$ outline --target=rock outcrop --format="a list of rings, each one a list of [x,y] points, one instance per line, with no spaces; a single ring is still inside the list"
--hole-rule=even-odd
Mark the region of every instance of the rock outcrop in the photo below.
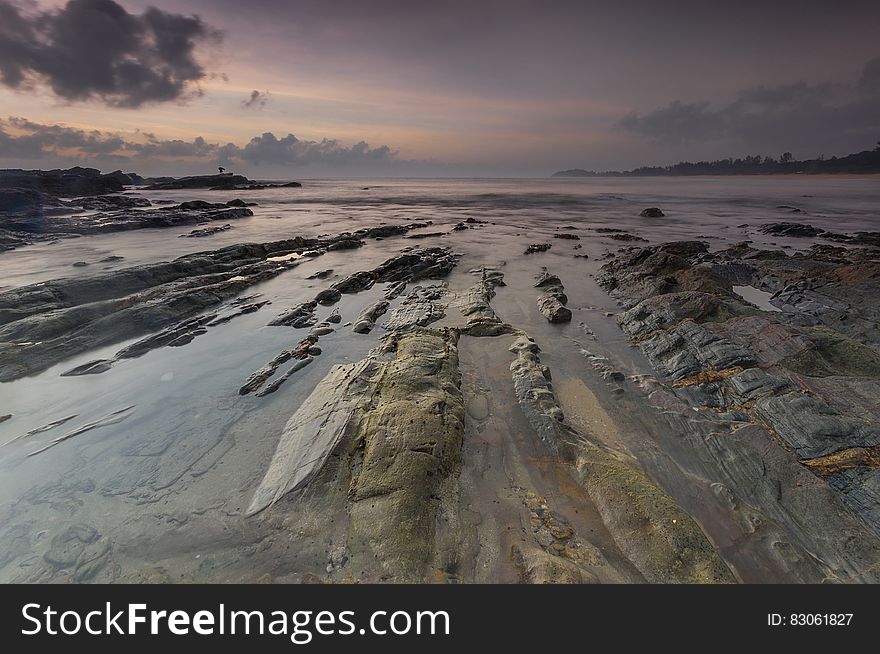
[[[312,252],[319,256],[341,240],[361,240],[376,234],[389,235],[388,227],[379,227],[322,239],[297,238],[267,243],[238,245],[182,257],[172,261],[133,267],[87,277],[67,278],[14,289],[0,294],[0,381],[7,381],[42,371],[65,358],[94,348],[172,328],[167,335],[170,343],[184,334],[196,335],[187,321],[238,297],[251,286],[299,265],[300,259],[283,256],[289,254]],[[455,255],[443,248],[426,250],[416,249],[386,262],[367,275],[371,278],[387,281],[446,273],[455,265]],[[297,308],[294,315],[287,311],[277,321],[296,323],[309,312]],[[396,233],[407,233],[409,225],[395,227]],[[315,324],[307,317],[301,326]]]
[[[544,271],[536,277],[535,287],[542,291],[537,300],[537,306],[542,315],[551,323],[569,322],[572,317],[572,313],[565,305],[568,301],[567,297],[564,292],[564,288],[558,276]]]
[[[732,424],[755,424],[767,429],[766,437],[780,440],[795,456],[841,492],[843,501],[880,535],[880,510],[864,499],[875,492],[880,473],[871,458],[847,454],[880,446],[880,335],[878,331],[880,278],[858,250],[828,252],[825,248],[789,256],[780,251],[755,250],[745,243],[713,253],[701,242],[679,242],[627,251],[605,266],[599,282],[628,309],[619,314],[620,326],[638,345],[661,376],[683,400]],[[734,285],[745,285],[766,291],[779,312],[764,312],[734,292]],[[838,468],[823,463],[829,456],[853,462],[845,477]],[[773,233],[810,236],[785,224]]]
[[[122,191],[126,185],[134,184],[131,176],[119,171],[103,174],[98,170],[90,168],[75,167],[68,169],[40,170],[0,169],[0,189],[26,189],[40,192],[49,196],[67,198],[81,196],[93,196]]]
[[[711,543],[694,520],[666,493],[659,487],[633,462],[603,445],[592,441],[567,424],[554,392],[547,367],[541,364],[538,345],[526,336],[520,336],[509,349],[517,356],[510,367],[519,403],[529,422],[545,443],[562,458],[576,466],[580,480],[600,511],[603,521],[621,549],[650,583],[721,583],[734,581],[733,576]]]
[[[392,335],[382,352],[377,352],[355,364],[334,367],[288,422],[266,475],[255,492],[247,513],[253,515],[281,499],[285,494],[303,487],[320,472],[334,452],[341,453],[337,466],[344,466],[349,482],[348,565],[356,575],[400,581],[422,581],[436,565],[435,532],[438,512],[452,499],[451,487],[460,464],[465,410],[460,389],[457,352],[457,336],[454,330],[415,329]]]
[[[250,182],[246,176],[229,173],[224,173],[215,175],[190,176],[188,177],[165,179],[160,181],[154,181],[147,186],[145,190],[173,190],[203,188],[214,188],[231,189],[237,186],[247,186]]]

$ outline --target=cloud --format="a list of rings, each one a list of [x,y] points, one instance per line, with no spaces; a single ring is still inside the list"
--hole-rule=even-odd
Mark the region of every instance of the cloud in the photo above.
[[[220,146],[208,142],[201,136],[196,137],[190,142],[177,139],[171,140],[162,140],[151,135],[146,143],[124,143],[124,149],[136,155],[154,158],[211,158],[216,156]]]
[[[364,168],[401,163],[396,152],[386,145],[374,147],[363,141],[347,146],[334,139],[324,139],[320,141],[302,140],[291,134],[279,139],[271,131],[255,137],[242,147],[232,143],[212,143],[199,136],[190,141],[175,139],[161,139],[151,133],[142,133],[143,140],[135,141],[116,134],[94,130],[84,130],[67,126],[40,124],[24,118],[13,117],[0,120],[0,157],[3,161],[63,159],[69,161],[110,160],[136,166],[139,162],[172,161],[188,161],[206,163],[265,165],[280,168],[299,168],[311,166],[319,168],[342,168],[350,166]]]
[[[112,154],[124,148],[126,144],[122,137],[103,133],[97,130],[88,131],[57,125],[42,125],[23,118],[11,118],[6,121],[0,120],[0,152],[4,158],[38,159],[47,155],[60,154],[72,152],[81,157]],[[15,133],[9,133],[10,127]]]
[[[28,12],[21,4],[0,0],[0,82],[12,88],[27,89],[36,82],[44,82],[60,98],[71,101],[98,99],[111,106],[134,108],[145,104],[180,100],[199,93],[198,83],[208,74],[194,56],[199,45],[220,40],[221,34],[197,16],[185,16],[150,7],[142,15],[131,14],[114,0],[70,0],[62,7],[48,11]]]
[[[834,143],[844,143],[855,147],[872,145],[880,133],[880,57],[866,63],[860,78],[854,85],[825,83],[809,84],[803,82],[774,86],[763,86],[741,91],[734,100],[720,106],[707,102],[685,103],[678,101],[644,114],[630,114],[619,121],[618,128],[667,144],[679,144],[688,142],[733,141],[751,145],[790,147],[796,145],[824,147]]]
[[[372,148],[365,142],[361,141],[350,147],[346,147],[334,139],[324,139],[319,142],[299,139],[291,133],[279,140],[271,131],[251,139],[238,154],[241,159],[258,165],[263,164],[291,166],[306,166],[314,164],[327,164],[333,166],[364,163],[391,163],[398,155],[386,145]]]
[[[858,84],[858,87],[861,92],[867,94],[880,94],[880,56],[868,62],[864,68]]]
[[[270,95],[267,91],[262,93],[257,90],[253,90],[248,99],[242,101],[242,106],[247,109],[260,109],[264,108],[269,100]]]

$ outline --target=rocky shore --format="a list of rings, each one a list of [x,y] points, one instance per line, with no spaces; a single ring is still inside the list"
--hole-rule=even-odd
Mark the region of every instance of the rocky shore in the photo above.
[[[36,242],[56,241],[63,238],[147,228],[162,228],[183,225],[208,225],[215,221],[226,221],[252,216],[252,203],[238,198],[224,202],[189,201],[169,206],[154,206],[150,199],[128,194],[127,189],[160,190],[200,189],[249,191],[270,188],[288,188],[301,186],[297,181],[284,184],[254,184],[244,176],[227,174],[145,180],[138,175],[119,171],[107,174],[88,168],[74,168],[66,170],[40,171],[0,170],[0,252]],[[228,227],[208,226],[192,232],[191,236],[206,236]]]
[[[805,471],[825,481],[832,492],[810,507],[810,527],[798,526],[808,533],[813,554],[833,544],[833,556],[842,557],[864,546],[858,523],[840,526],[842,501],[866,528],[880,535],[880,475],[875,456],[880,444],[880,334],[877,330],[880,284],[876,250],[815,245],[791,256],[780,250],[756,249],[745,243],[715,251],[699,240],[628,249],[604,266],[599,282],[627,309],[617,317],[622,329],[639,347],[658,372],[658,380],[641,380],[653,399],[684,403],[735,438],[744,433],[780,450],[790,461],[786,469],[772,472],[771,482],[777,485],[776,511],[792,512],[804,487]],[[772,310],[763,310],[736,292],[745,288],[765,292]],[[744,468],[737,471],[739,486],[767,484],[766,462],[758,478]],[[728,466],[752,453],[736,451],[728,444]],[[792,526],[804,519],[791,512],[785,521]],[[813,541],[817,532],[827,539],[821,546]],[[841,534],[825,533],[831,522]],[[772,225],[764,229],[775,232],[780,228]]]
[[[727,238],[657,239],[675,228],[676,211],[665,206],[617,227],[535,220],[526,226],[438,213],[400,212],[347,232],[308,218],[307,228],[243,243],[130,265],[131,250],[115,270],[86,267],[0,292],[0,381],[15,401],[0,410],[0,462],[25,490],[0,506],[0,576],[13,581],[263,581],[317,583],[435,582],[593,583],[880,582],[880,267],[876,233],[778,221],[724,228]],[[242,233],[250,202],[158,201],[96,188],[96,193],[52,198],[83,210],[27,220],[6,216],[16,226],[56,225],[51,233],[101,234],[110,221],[126,227],[195,224],[183,237]],[[257,186],[236,180],[223,190],[248,190]],[[195,243],[170,235],[179,248]]]
[[[158,330],[166,330],[150,338],[147,344],[153,347],[178,342],[184,333],[193,338],[212,324],[253,307],[238,308],[234,300],[250,287],[296,267],[303,258],[312,258],[340,248],[355,249],[363,245],[364,239],[402,235],[425,224],[411,224],[365,229],[328,238],[297,238],[261,244],[246,244],[186,256],[176,260],[85,277],[65,279],[23,287],[0,294],[0,381],[8,381],[39,372],[72,355]],[[387,263],[377,271],[364,272],[337,283],[341,292],[351,292],[372,285],[376,279],[396,279],[427,270],[429,274],[445,265],[432,259],[426,264],[417,252]],[[272,324],[306,326],[315,322],[293,320],[308,311],[296,307]],[[101,360],[67,374],[92,374],[110,369],[113,360]],[[131,356],[131,348],[116,355],[123,358]],[[207,310],[213,311],[194,320],[189,319]]]

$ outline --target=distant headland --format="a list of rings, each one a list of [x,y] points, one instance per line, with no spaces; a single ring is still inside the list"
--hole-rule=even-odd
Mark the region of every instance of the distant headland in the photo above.
[[[645,166],[627,171],[607,171],[599,172],[575,168],[553,173],[552,177],[605,177],[662,176],[725,175],[804,174],[873,174],[880,173],[880,141],[875,148],[841,157],[819,158],[804,160],[795,160],[788,151],[777,159],[767,156],[752,155],[741,158],[729,158],[712,161],[682,162],[667,166]]]

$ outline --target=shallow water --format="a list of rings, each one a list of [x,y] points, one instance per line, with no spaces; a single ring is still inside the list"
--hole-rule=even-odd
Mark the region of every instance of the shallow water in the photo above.
[[[253,581],[268,572],[281,581],[302,569],[311,553],[296,542],[274,519],[245,519],[242,514],[273,453],[285,422],[333,364],[360,360],[382,337],[381,323],[369,336],[355,335],[345,326],[319,340],[324,353],[267,398],[238,395],[246,376],[304,336],[305,330],[267,326],[268,321],[336,280],[306,280],[316,271],[332,268],[337,276],[371,268],[408,245],[448,245],[463,257],[447,281],[454,291],[474,283],[468,269],[497,265],[506,279],[492,305],[502,319],[529,332],[538,341],[563,393],[567,382],[589,383],[580,348],[609,357],[619,369],[632,373],[651,372],[641,353],[627,343],[613,318],[618,308],[592,280],[607,254],[641,242],[619,242],[596,228],[624,230],[650,242],[700,238],[715,248],[751,239],[758,245],[791,249],[810,247],[816,240],[767,237],[756,231],[765,222],[792,220],[838,231],[879,229],[880,185],[874,177],[758,177],[748,178],[484,180],[305,180],[303,188],[243,192],[197,191],[144,192],[151,200],[227,200],[237,196],[259,203],[253,217],[231,221],[233,229],[203,238],[178,238],[194,226],[100,235],[29,246],[0,255],[0,289],[138,265],[232,244],[331,234],[382,224],[433,220],[427,231],[442,231],[471,216],[488,224],[436,238],[371,240],[360,250],[328,253],[247,290],[273,303],[211,330],[183,347],[165,347],[119,363],[104,374],[61,378],[60,373],[93,359],[112,357],[124,342],[71,358],[35,376],[0,385],[0,415],[14,415],[0,426],[0,444],[52,422],[76,416],[55,428],[0,447],[0,581],[62,581],[74,578],[70,567],[47,565],[43,556],[49,542],[69,526],[88,525],[112,551],[111,562],[94,579]],[[562,277],[573,315],[571,323],[551,326],[536,310],[534,276],[543,266]],[[462,344],[462,369],[488,388],[497,387],[508,374],[501,347],[497,363],[481,362],[481,344]],[[489,451],[504,430],[523,422],[508,410],[493,412],[488,430],[465,451],[482,451],[487,466],[499,463]],[[345,323],[382,294],[381,286],[343,298],[338,305]],[[54,439],[132,405],[124,420],[83,432],[35,456],[28,456]],[[759,290],[739,286],[742,296],[766,310],[775,310]],[[510,451],[521,458],[532,448],[524,431]],[[549,252],[522,256],[527,244],[552,242]],[[666,218],[641,218],[638,213],[646,206],[660,206]],[[560,485],[552,470],[541,473],[545,485]],[[559,233],[577,234],[579,240],[556,239]],[[319,321],[333,309],[319,306]],[[100,264],[110,254],[124,259]],[[509,578],[501,565],[498,579]]]
[[[756,288],[752,286],[741,286],[733,285],[732,291],[748,302],[765,311],[777,312],[781,312],[781,310],[770,302],[774,294]]]

